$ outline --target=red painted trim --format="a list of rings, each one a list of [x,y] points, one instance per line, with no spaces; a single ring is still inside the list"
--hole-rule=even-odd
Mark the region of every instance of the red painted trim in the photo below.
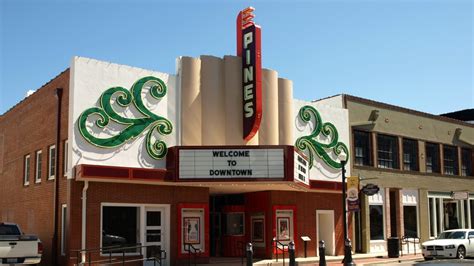
[[[76,177],[79,178],[89,179],[87,178],[96,179],[102,179],[125,180],[154,181],[164,181],[166,177],[167,173],[167,169],[157,169],[135,168],[125,167],[111,166],[93,165],[83,164],[76,166]]]
[[[237,17],[236,25],[237,43],[237,56],[242,56],[242,11],[240,11]]]
[[[342,193],[342,184],[341,182],[325,181],[314,180],[310,180],[310,188],[313,189],[320,189],[336,191],[341,191]]]
[[[177,244],[177,249],[178,258],[187,258],[189,253],[182,253],[182,236],[183,238],[182,231],[183,227],[182,218],[182,209],[199,209],[204,210],[204,233],[203,231],[204,239],[204,251],[201,255],[201,257],[209,257],[210,247],[210,239],[209,232],[210,234],[209,210],[209,203],[178,203],[177,206],[177,217],[178,221],[177,226],[177,237],[178,235]]]

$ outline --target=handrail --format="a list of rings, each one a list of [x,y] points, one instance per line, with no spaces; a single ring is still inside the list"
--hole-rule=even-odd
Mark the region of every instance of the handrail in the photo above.
[[[184,250],[188,252],[188,265],[191,265],[191,254],[193,254],[194,260],[194,265],[196,265],[196,258],[199,253],[199,255],[201,254],[201,250],[200,249],[195,247],[192,244],[186,243],[184,245]],[[187,247],[189,248],[186,248]]]
[[[138,261],[153,260],[155,265],[158,260],[159,265],[161,265],[163,259],[166,259],[166,251],[160,249],[158,258],[156,255],[156,251],[154,248],[152,251],[152,256],[138,259],[125,260],[127,250],[135,249],[139,249],[139,253],[131,255],[127,253],[127,256],[143,256],[142,249],[145,248],[153,248],[160,247],[157,245],[141,245],[141,243],[137,243],[137,245],[129,246],[114,246],[95,248],[81,249],[75,250],[71,250],[71,252],[76,252],[76,265],[92,265],[92,263],[103,262],[107,261],[109,265],[110,264],[116,264],[120,263],[123,265],[127,262]],[[108,259],[102,260],[92,261],[91,257],[92,253],[97,253],[104,254],[108,253]],[[86,253],[87,258],[85,262],[80,262],[81,253]],[[116,258],[112,258],[112,254],[121,254],[122,254],[121,258],[121,262]]]
[[[278,239],[274,238],[273,239],[273,240],[275,248],[275,252],[274,252],[276,256],[276,262],[278,262],[278,250],[281,250],[282,252],[283,262],[283,266],[285,265],[285,250],[288,251],[288,245],[281,242]],[[281,247],[277,246],[280,245]],[[285,248],[286,246],[286,250]]]
[[[410,247],[409,249],[410,243],[413,243],[414,255],[416,255],[416,244],[419,244],[420,242],[420,238],[418,237],[406,236],[402,236],[402,241],[400,242],[401,250],[401,256],[403,256],[403,245],[407,244],[407,253],[410,254]],[[412,239],[414,240],[409,240]]]
[[[237,241],[237,249],[240,250],[241,254],[241,263],[243,266],[244,262],[244,258],[246,258],[246,243],[243,241]]]

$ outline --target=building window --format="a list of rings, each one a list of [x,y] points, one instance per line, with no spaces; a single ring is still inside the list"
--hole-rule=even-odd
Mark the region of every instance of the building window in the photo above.
[[[36,156],[35,171],[35,183],[39,183],[41,182],[42,168],[42,151],[40,150],[36,152]]]
[[[458,157],[457,148],[454,146],[445,145],[443,147],[443,151],[444,171],[443,173],[447,175],[458,175]]]
[[[384,228],[383,224],[384,220],[383,209],[383,205],[371,205],[369,206],[370,214],[370,240],[383,240],[384,238]]]
[[[399,169],[398,154],[398,137],[383,135],[379,134],[377,137],[378,157],[378,168],[384,168]]]
[[[419,170],[418,163],[418,143],[416,140],[408,139],[403,139],[403,170],[413,171],[417,171]]]
[[[64,146],[63,155],[63,175],[66,176],[67,176],[68,170],[68,140],[65,140],[64,143],[63,148]]]
[[[429,173],[440,173],[440,160],[439,149],[439,145],[434,143],[426,143],[426,172]]]
[[[66,241],[66,220],[67,206],[66,204],[62,204],[61,221],[61,255],[65,256],[66,254],[66,245],[65,247]]]
[[[472,170],[472,152],[470,149],[464,148],[463,147],[461,154],[461,175],[464,176],[471,176],[473,175]]]
[[[25,186],[29,185],[30,171],[30,155],[26,155],[24,158],[24,184]]]
[[[240,236],[244,235],[244,213],[227,213],[224,217],[224,221],[223,225],[225,226],[224,231],[227,236]]]
[[[354,131],[354,135],[355,157],[355,165],[367,166],[371,166],[372,165],[371,154],[371,139],[370,134],[369,132],[359,131]]]
[[[102,248],[113,246],[135,246],[139,242],[140,222],[139,213],[140,215],[139,207],[108,206],[102,206]],[[126,253],[135,253],[137,250],[131,250]]]
[[[48,162],[48,180],[54,179],[55,178],[56,166],[56,150],[55,145],[53,145],[49,147]]]
[[[415,206],[403,206],[404,224],[404,235],[411,238],[418,237],[417,226],[417,207]]]

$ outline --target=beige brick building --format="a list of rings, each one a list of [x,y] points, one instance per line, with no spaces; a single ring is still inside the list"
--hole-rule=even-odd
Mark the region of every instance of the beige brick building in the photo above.
[[[418,237],[422,242],[435,237],[444,230],[458,228],[474,228],[474,184],[473,163],[474,125],[469,123],[348,95],[339,95],[318,101],[333,106],[341,106],[349,110],[349,128],[351,135],[351,145],[353,169],[352,175],[361,177],[361,187],[370,183],[378,185],[380,189],[379,193],[373,196],[362,196],[361,212],[354,216],[354,249],[358,252],[370,253],[385,252],[387,247],[387,239],[391,237]],[[413,244],[409,247],[413,252]],[[402,248],[407,249],[406,245]]]

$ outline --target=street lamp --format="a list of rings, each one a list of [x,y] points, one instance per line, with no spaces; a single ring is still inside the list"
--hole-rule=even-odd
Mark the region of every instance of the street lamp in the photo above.
[[[347,221],[346,198],[346,179],[345,172],[346,174],[345,166],[347,162],[347,155],[343,150],[338,156],[341,164],[342,176],[342,194],[343,212],[343,216],[344,238],[344,257],[343,262],[344,266],[356,265],[355,264],[352,258],[350,238],[349,240],[348,235]]]

